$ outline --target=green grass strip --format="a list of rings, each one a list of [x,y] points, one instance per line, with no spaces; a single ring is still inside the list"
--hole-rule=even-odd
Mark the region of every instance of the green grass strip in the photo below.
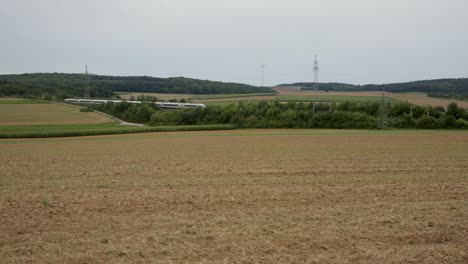
[[[265,101],[273,104],[274,100],[251,100],[245,99],[243,100],[239,100],[221,101],[212,101],[208,100],[204,101],[199,101],[199,103],[202,103],[208,106],[216,106],[225,107],[231,105],[237,105],[241,102],[246,103],[252,103],[257,104],[261,101]]]
[[[315,96],[311,95],[287,95],[283,96],[279,96],[278,98],[280,101],[305,102],[312,102],[314,101],[319,102],[380,102],[381,98],[380,96],[350,96],[328,95],[319,95]],[[399,101],[393,98],[386,97],[386,101]]]
[[[32,139],[27,141],[16,139],[6,139],[0,140],[0,145],[13,144],[31,144],[57,142],[92,142],[138,140],[157,139],[180,138],[215,137],[247,137],[292,136],[346,136],[344,137],[355,136],[367,137],[369,136],[392,135],[398,136],[399,135],[446,135],[448,136],[464,134],[468,133],[468,131],[452,130],[419,130],[415,129],[395,130],[352,130],[330,129],[244,129],[238,129],[227,133],[216,132],[204,133],[187,133],[143,134],[114,137],[101,137],[97,138],[77,137],[66,137],[62,138],[58,137],[47,140],[37,139]]]
[[[264,96],[273,96],[277,94],[275,93],[251,93],[249,94],[220,94],[200,95],[196,95],[191,97],[190,99],[193,100],[203,100],[216,99],[235,98],[249,97]]]
[[[152,126],[136,127],[124,126],[113,124],[105,124],[103,125],[93,125],[59,126],[27,126],[23,127],[19,126],[9,128],[4,126],[0,128],[0,138],[37,138],[60,137],[90,136],[97,135],[104,135],[123,134],[136,133],[159,132],[188,131],[226,130],[232,130],[237,128],[233,125],[204,125],[182,126],[164,126],[150,127]]]
[[[0,105],[11,104],[49,104],[49,102],[44,100],[28,99],[10,99],[12,100],[7,99],[5,100],[0,100]]]

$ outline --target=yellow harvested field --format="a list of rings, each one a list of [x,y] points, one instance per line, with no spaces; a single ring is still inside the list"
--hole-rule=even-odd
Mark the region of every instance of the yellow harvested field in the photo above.
[[[182,132],[43,139],[0,139],[0,146],[0,258],[3,263],[468,263],[468,133],[463,131],[269,130],[238,130],[234,131]]]
[[[79,107],[57,104],[0,104],[0,126],[17,125],[56,125],[79,124],[93,124],[115,122],[110,118],[97,113],[89,112],[80,112]]]

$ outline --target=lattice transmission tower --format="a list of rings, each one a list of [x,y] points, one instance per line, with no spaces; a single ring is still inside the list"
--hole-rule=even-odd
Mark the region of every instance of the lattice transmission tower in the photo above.
[[[319,65],[317,57],[317,55],[315,55],[314,68],[314,82],[313,89],[314,91],[318,91],[319,81]]]
[[[315,113],[316,109],[316,105],[317,101],[316,94],[318,92],[319,86],[319,65],[317,57],[317,55],[315,55],[314,68],[314,78],[313,89],[314,93],[313,98],[313,113]]]
[[[85,81],[85,87],[84,91],[85,93],[85,97],[86,99],[90,99],[90,95],[89,78],[88,67],[86,63],[85,70],[85,77],[84,75]]]

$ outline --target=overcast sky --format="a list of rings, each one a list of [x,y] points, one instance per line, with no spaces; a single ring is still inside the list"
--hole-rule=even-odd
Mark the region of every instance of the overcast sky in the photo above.
[[[316,53],[320,63],[320,82],[382,83],[451,77],[468,77],[468,0],[462,0],[0,0],[0,73],[49,72],[83,72],[86,63],[92,73],[118,75],[147,75],[161,77],[181,76],[223,81],[240,82],[259,85],[261,78],[261,64],[265,64],[265,85],[313,80],[313,60]]]

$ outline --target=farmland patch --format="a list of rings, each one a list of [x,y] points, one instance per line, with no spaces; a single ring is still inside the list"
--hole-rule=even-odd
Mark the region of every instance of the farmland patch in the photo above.
[[[6,262],[100,262],[104,263],[127,262],[235,262],[294,263],[312,261],[324,263],[391,263],[412,261],[416,263],[465,263],[468,241],[464,230],[468,230],[468,178],[466,163],[468,156],[468,133],[464,131],[437,131],[295,130],[238,130],[221,132],[183,132],[45,139],[0,139],[3,150],[0,154],[0,221],[0,258]]]

